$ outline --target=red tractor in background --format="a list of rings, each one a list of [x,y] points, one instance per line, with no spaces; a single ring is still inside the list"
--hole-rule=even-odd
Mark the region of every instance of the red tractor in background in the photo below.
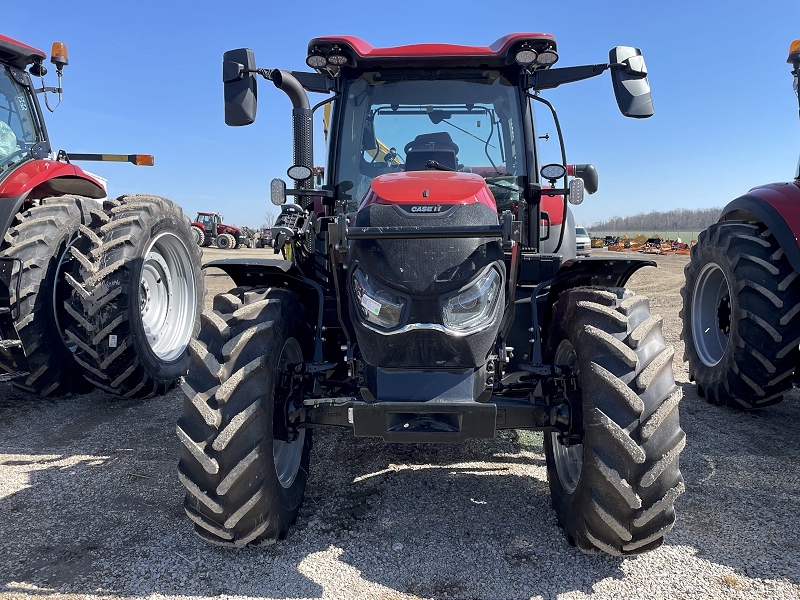
[[[189,343],[199,317],[203,295],[199,253],[180,207],[160,196],[136,195],[107,199],[105,181],[72,163],[84,160],[128,162],[138,165],[153,165],[152,155],[82,154],[52,151],[38,94],[51,111],[47,94],[57,92],[60,101],[62,68],[68,64],[66,46],[56,41],[50,60],[57,69],[58,88],[44,86],[44,52],[0,34],[0,271],[0,372],[18,388],[44,396],[57,396],[97,388],[128,397],[144,397],[170,388],[186,370]],[[33,77],[41,79],[41,87],[34,87]]]
[[[711,402],[743,409],[759,408],[780,402],[797,380],[800,356],[800,293],[800,167],[800,162],[793,182],[767,184],[750,190],[724,207],[719,222],[700,233],[685,272],[686,283],[682,289],[682,337],[685,343],[685,358],[689,364],[689,377],[696,382],[698,394]],[[787,62],[791,63],[796,93],[800,71],[800,39],[791,44]]]
[[[191,225],[194,238],[197,244],[202,247],[207,247],[213,245],[220,249],[235,249],[245,244],[245,237],[242,229],[229,225],[223,223],[223,217],[219,213],[213,212],[198,212],[195,220]]]

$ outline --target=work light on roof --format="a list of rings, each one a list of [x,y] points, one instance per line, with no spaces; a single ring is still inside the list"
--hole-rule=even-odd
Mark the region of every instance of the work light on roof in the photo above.
[[[341,49],[338,45],[334,45],[330,53],[327,58],[327,62],[332,65],[336,66],[340,66],[345,65],[348,61],[347,55],[343,54]]]
[[[309,67],[314,68],[322,68],[326,66],[327,62],[326,58],[318,47],[314,47],[307,57],[306,62]]]
[[[519,65],[524,66],[528,66],[536,62],[538,56],[537,52],[525,44],[516,52],[515,56],[515,60]]]
[[[556,63],[558,60],[558,54],[554,50],[548,49],[538,54],[536,61],[537,64],[543,66],[549,66]]]

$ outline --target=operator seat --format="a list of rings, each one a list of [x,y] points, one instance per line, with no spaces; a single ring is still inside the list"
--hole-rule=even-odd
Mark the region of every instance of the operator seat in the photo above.
[[[459,148],[452,140],[448,132],[438,132],[419,135],[405,146],[404,151],[406,155],[405,166],[405,172],[427,170],[426,163],[430,160],[434,160],[446,167],[457,170],[457,155]]]

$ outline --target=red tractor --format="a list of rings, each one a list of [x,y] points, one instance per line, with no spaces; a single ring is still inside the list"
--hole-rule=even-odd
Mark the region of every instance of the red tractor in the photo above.
[[[744,409],[759,408],[780,402],[797,379],[800,359],[800,254],[800,163],[793,182],[767,184],[750,190],[724,207],[719,222],[701,233],[696,244],[691,250],[691,260],[685,269],[686,284],[683,288],[682,331],[690,378],[696,382],[698,394],[711,402]],[[788,61],[793,66],[794,88],[797,93],[800,70],[800,39],[791,43]]]
[[[195,221],[191,223],[192,231],[196,244],[204,248],[213,244],[220,249],[234,249],[244,244],[244,237],[242,229],[229,225],[223,224],[223,217],[219,213],[203,212],[198,212]]]
[[[0,34],[0,298],[0,372],[17,387],[44,396],[57,396],[98,387],[126,397],[144,397],[171,387],[187,370],[188,344],[199,316],[203,294],[199,252],[193,243],[188,221],[179,207],[163,197],[139,195],[107,199],[104,179],[82,170],[74,161],[92,160],[123,161],[139,165],[153,165],[153,156],[53,153],[38,95],[50,109],[48,93],[57,93],[60,101],[62,68],[68,64],[66,46],[55,42],[50,60],[57,67],[58,88],[44,86],[45,53]],[[38,89],[32,78],[41,79]]]
[[[576,204],[597,188],[596,171],[589,165],[568,165],[561,142],[559,163],[542,164],[533,104],[556,114],[541,92],[610,71],[620,111],[631,118],[653,115],[645,63],[638,48],[616,46],[605,63],[556,69],[556,39],[549,34],[509,34],[488,47],[438,44],[376,48],[355,37],[324,37],[311,40],[306,61],[313,73],[258,68],[251,49],[230,50],[223,57],[225,123],[238,127],[255,121],[257,74],[285,92],[292,104],[294,165],[287,171],[295,186],[274,179],[271,185],[272,202],[283,206],[272,235],[291,260],[229,259],[208,263],[227,272],[238,287],[214,297],[212,311],[204,312],[183,389],[186,398],[176,432],[183,447],[178,476],[186,488],[185,509],[198,534],[213,543],[238,547],[281,540],[298,515],[307,479],[313,430],[318,427],[348,427],[354,435],[405,443],[460,442],[468,438],[492,438],[502,429],[542,430],[553,507],[570,541],[584,551],[631,555],[657,548],[675,521],[674,501],[684,489],[678,458],[685,441],[677,413],[681,392],[673,380],[672,350],[662,338],[660,317],[650,315],[648,300],[623,288],[631,273],[654,262],[642,258],[576,258],[575,224],[565,199]],[[332,94],[315,106],[333,103],[324,186],[313,188],[312,107],[306,91]],[[299,204],[284,204],[289,195]]]

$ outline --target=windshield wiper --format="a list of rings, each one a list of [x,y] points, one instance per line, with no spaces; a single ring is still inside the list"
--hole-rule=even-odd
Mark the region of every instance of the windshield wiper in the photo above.
[[[484,140],[470,132],[444,119],[442,122],[451,126],[458,130],[463,132],[477,140],[493,148],[497,147],[487,141],[489,140]]]
[[[429,169],[434,169],[444,171],[448,171],[452,172],[456,171],[450,167],[443,165],[437,161],[433,160],[428,160],[425,166]]]

